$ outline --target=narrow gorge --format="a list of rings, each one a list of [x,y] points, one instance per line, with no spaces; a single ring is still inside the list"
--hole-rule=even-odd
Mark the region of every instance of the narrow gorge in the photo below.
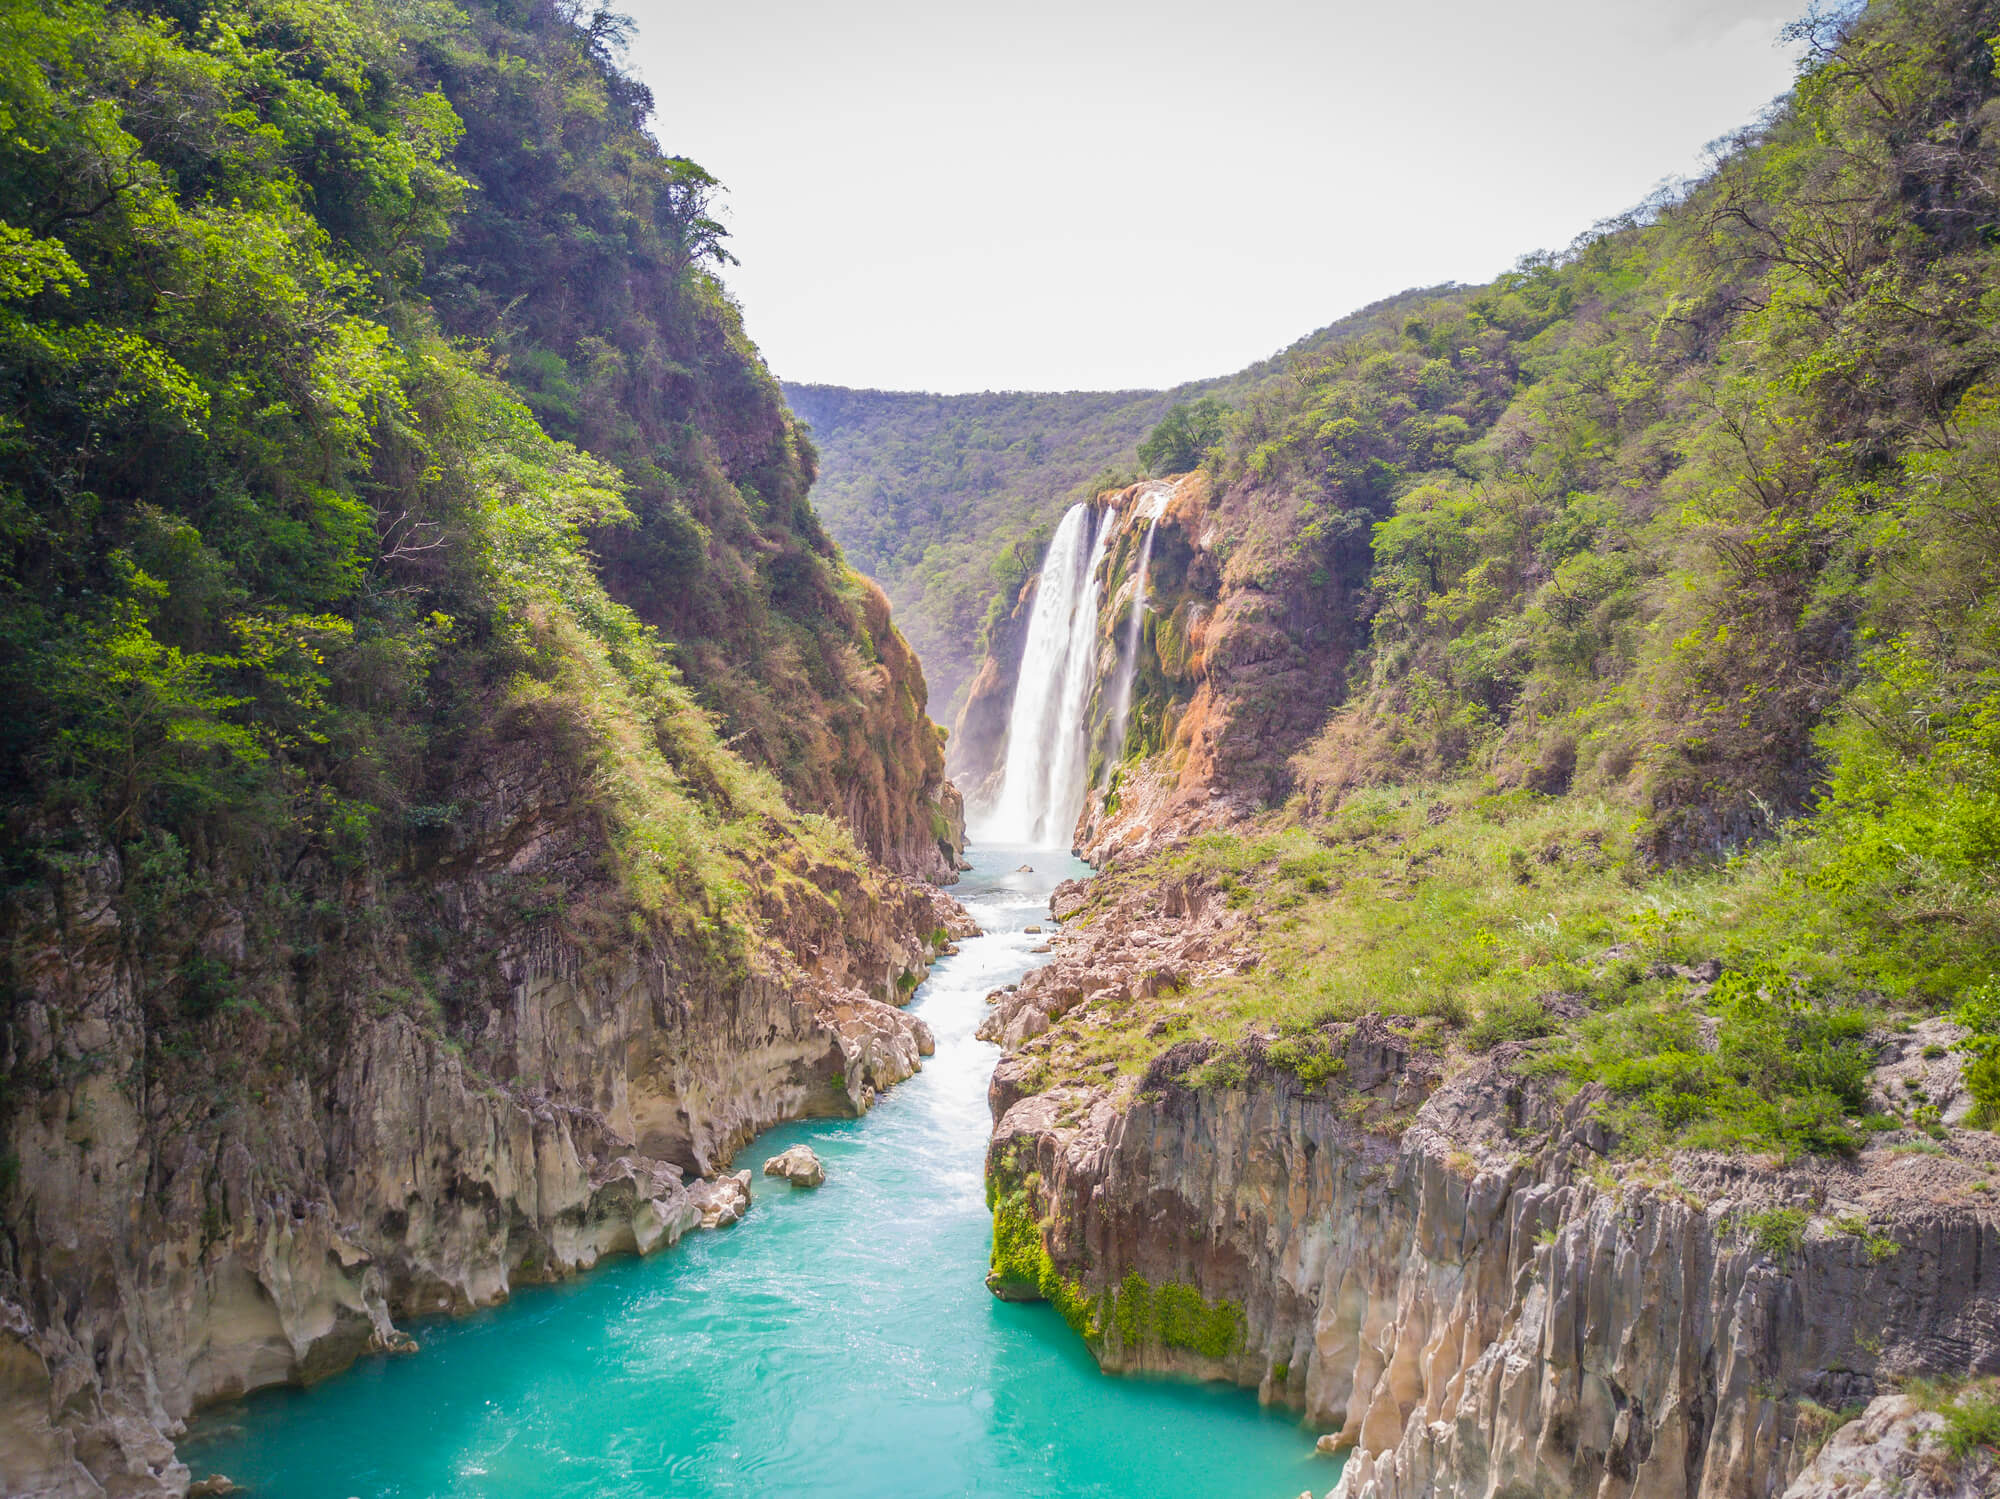
[[[780,383],[752,340],[717,180],[683,155],[612,11],[531,0],[41,0],[0,13],[0,936],[0,1494],[36,1499],[817,1493],[860,1499],[1293,1499],[1989,1499],[2000,1491],[2000,0],[1870,0],[1799,19],[1792,91],[1642,206],[1486,282],[1416,288],[1362,308],[1237,372],[1164,390],[939,394]]]

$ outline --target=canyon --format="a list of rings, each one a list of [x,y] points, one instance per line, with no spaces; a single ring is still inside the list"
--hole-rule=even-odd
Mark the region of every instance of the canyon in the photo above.
[[[715,180],[650,134],[651,93],[619,65],[616,17],[485,0],[435,15],[367,0],[350,28],[255,4],[209,16],[54,1],[2,37],[0,167],[10,190],[0,325],[4,886],[0,886],[0,1489],[47,1498],[182,1496],[239,1461],[255,1485],[586,1495],[818,1486],[849,1494],[1313,1491],[1363,1499],[1967,1499],[2000,1483],[2000,342],[2000,146],[1991,0],[1889,0],[1805,21],[1799,87],[1692,180],[1485,284],[1417,290],[1364,309],[1237,375],[1172,392],[951,398],[778,385],[727,286]],[[957,710],[947,732],[900,621],[935,649]],[[1005,426],[1005,464],[970,461],[967,410]],[[903,610],[847,560],[848,545],[893,562]]]
[[[196,1408],[276,1383],[322,1379],[366,1354],[416,1350],[398,1321],[483,1307],[621,1254],[647,1253],[741,1216],[749,1195],[724,1167],[751,1136],[785,1119],[865,1113],[880,1092],[915,1074],[934,1041],[902,1007],[941,945],[975,930],[952,899],[928,884],[797,859],[785,898],[771,891],[766,940],[734,960],[662,925],[637,940],[606,941],[557,921],[523,922],[504,903],[510,877],[570,876],[593,863],[590,819],[578,820],[577,788],[483,764],[480,829],[457,853],[458,874],[425,881],[464,935],[463,978],[483,999],[448,1035],[397,995],[419,987],[403,947],[360,942],[331,995],[307,1009],[288,994],[286,954],[237,953],[276,1044],[294,1061],[254,1079],[257,1108],[205,1121],[175,1089],[134,1084],[111,1060],[144,1050],[144,976],[114,897],[121,873],[114,853],[83,865],[11,933],[19,979],[12,1062],[53,1080],[13,1120],[10,1139],[22,1212],[12,1217],[4,1294],[6,1491],[53,1495],[181,1493],[190,1477],[172,1447]],[[352,921],[385,920],[397,892],[356,886]]]

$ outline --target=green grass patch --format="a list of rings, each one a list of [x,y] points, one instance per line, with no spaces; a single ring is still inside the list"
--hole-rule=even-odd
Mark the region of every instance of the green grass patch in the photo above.
[[[1939,1378],[1910,1380],[1904,1388],[1925,1408],[1943,1416],[1945,1425],[1936,1435],[1938,1442],[1961,1461],[1979,1453],[2000,1455],[2000,1379],[1990,1377],[1970,1379]]]

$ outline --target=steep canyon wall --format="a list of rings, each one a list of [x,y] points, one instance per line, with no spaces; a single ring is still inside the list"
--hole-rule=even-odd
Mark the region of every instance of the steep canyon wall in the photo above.
[[[1093,1038],[1137,1012],[1170,1037],[1182,1022],[1175,995],[1256,959],[1251,935],[1215,892],[1182,885],[1136,897],[1061,939],[1051,967],[999,997],[988,1032],[1013,1048],[995,1075],[989,1171],[1004,1251],[1011,1213],[1047,1260],[1000,1292],[1056,1299],[1106,1368],[1172,1370],[1256,1387],[1352,1452],[1338,1490],[1343,1499],[1776,1498],[1803,1469],[1838,1413],[1892,1390],[1894,1378],[1934,1371],[2000,1373],[2000,1214],[1974,1190],[2000,1163],[2000,1141],[1959,1128],[1937,1153],[1873,1146],[1854,1158],[1791,1165],[1701,1153],[1641,1168],[1615,1161],[1590,1089],[1565,1100],[1518,1074],[1512,1047],[1466,1065],[1379,1016],[1333,1029],[1333,1077],[1314,1085],[1267,1059],[1262,1037],[1227,1057],[1208,1040],[1172,1044],[1139,1076],[1089,1064]],[[1883,1067],[1928,1066],[1933,1096],[1964,1109],[1948,1063],[1920,1061],[1927,1033],[1889,1046]],[[1199,1074],[1220,1056],[1232,1070]]]
[[[162,974],[117,898],[123,875],[115,851],[79,863],[42,903],[9,912],[16,992],[7,1074],[41,1081],[5,1099],[11,1171],[7,1269],[0,1279],[7,1377],[0,1395],[0,1483],[10,1494],[172,1494],[187,1483],[171,1441],[198,1405],[269,1384],[325,1376],[367,1352],[408,1347],[394,1319],[492,1304],[516,1285],[564,1277],[615,1253],[646,1252],[741,1212],[749,1197],[722,1166],[757,1129],[799,1115],[854,1113],[920,1066],[929,1035],[900,1008],[945,933],[968,930],[954,904],[934,889],[795,851],[771,855],[745,932],[734,938],[664,919],[603,919],[595,811],[584,789],[520,744],[469,769],[479,824],[415,870],[334,880],[327,956],[310,960],[295,932],[273,941],[256,891],[216,914],[205,942],[241,976],[229,1021],[206,1032],[229,1056],[176,1055],[148,1001]],[[522,890],[562,893],[561,910],[524,914]],[[426,939],[444,956],[416,961]]]

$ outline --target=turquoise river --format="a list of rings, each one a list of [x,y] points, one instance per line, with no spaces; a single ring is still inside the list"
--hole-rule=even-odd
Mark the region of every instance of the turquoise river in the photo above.
[[[462,1320],[414,1324],[420,1354],[370,1362],[308,1389],[274,1389],[204,1415],[182,1450],[196,1477],[221,1471],[262,1499],[461,1496],[519,1499],[812,1495],[817,1499],[942,1499],[963,1494],[1060,1499],[1287,1499],[1332,1487],[1338,1471],[1291,1415],[1262,1409],[1248,1391],[1179,1381],[1106,1376],[1048,1306],[1000,1304],[983,1287],[991,1230],[982,1195],[987,1081],[998,1052],[973,1036],[988,993],[1030,969],[1049,890],[1081,867],[1062,853],[980,850],[957,893],[986,933],[939,963],[912,1003],[937,1033],[937,1055],[860,1120],[813,1120],[772,1129],[739,1155],[738,1168],[804,1140],[826,1161],[827,1183],[813,1192],[756,1176],[747,1219],[644,1260],[618,1260],[560,1287],[525,1289],[504,1306]]]

